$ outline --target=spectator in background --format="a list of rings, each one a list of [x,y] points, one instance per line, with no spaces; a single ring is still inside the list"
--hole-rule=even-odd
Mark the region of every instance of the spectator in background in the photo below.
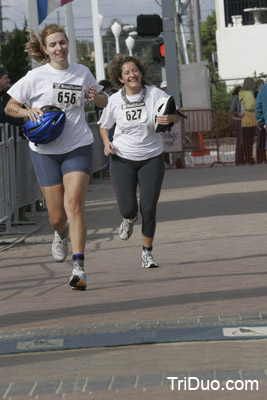
[[[232,92],[232,97],[230,109],[230,113],[232,114],[232,127],[236,134],[236,142],[235,161],[236,165],[244,164],[244,153],[243,140],[241,124],[241,101],[240,101],[238,96],[241,89],[240,85],[234,88]]]
[[[117,90],[117,89],[113,87],[113,85],[111,81],[105,79],[98,81],[98,84],[103,86],[104,87],[103,91],[108,95],[106,96],[110,96],[118,91]],[[108,175],[109,177],[110,158],[109,154],[107,157],[106,155],[106,166],[103,172],[103,175]],[[112,128],[109,129],[109,134],[108,132],[109,140],[111,143],[113,140],[114,133],[115,129],[115,123]],[[104,108],[100,108],[95,105],[95,109],[97,118],[98,121],[100,119],[103,109]]]
[[[256,100],[256,104],[255,108],[256,116],[259,128],[260,129],[265,131],[265,138],[266,136],[267,113],[267,83],[264,83],[261,87],[258,93]],[[264,146],[264,154],[265,156],[265,152],[266,148],[265,149],[266,143]],[[266,161],[266,157],[265,160],[263,161]]]
[[[257,79],[255,83],[255,89],[254,94],[255,98],[256,98],[259,91],[261,87],[265,82],[264,79],[260,78],[261,79]]]
[[[98,84],[103,86],[103,90],[109,97],[112,93],[113,95],[113,86],[111,82],[109,80],[103,79],[98,82]],[[102,112],[103,108],[99,108],[96,104],[95,106],[95,110],[97,118],[98,121],[100,117]]]
[[[22,118],[16,118],[6,115],[4,111],[5,107],[8,102],[10,98],[10,97],[7,93],[8,88],[9,90],[10,84],[10,79],[9,79],[7,70],[4,67],[0,66],[0,123],[7,123],[18,126],[22,126],[24,123],[24,119]]]
[[[113,87],[112,83],[108,80],[101,80],[100,82],[99,80],[99,85],[102,85],[104,88],[104,92],[109,96],[117,92],[117,89]],[[109,131],[109,139],[111,143],[113,141],[113,137],[115,128],[115,123],[114,125]],[[100,114],[98,119],[100,118],[101,114],[100,112]],[[101,109],[101,112],[102,112],[103,109]]]
[[[255,112],[255,107],[256,101],[254,93],[255,89],[255,82],[253,78],[249,77],[244,79],[243,85],[239,93],[239,99],[244,107],[244,115],[241,120],[241,124],[243,136],[244,156],[244,162],[252,165],[254,164],[253,151],[254,137],[257,130],[258,125]]]
[[[99,84],[103,86],[104,88],[103,90],[109,95],[113,94],[113,84],[108,80],[104,79],[99,81]]]
[[[258,126],[258,133],[256,147],[256,159],[257,163],[266,163],[266,148],[265,150],[266,142],[266,129],[262,126]],[[256,89],[254,93],[256,98],[261,87],[264,85],[265,81],[262,79],[258,79],[255,83],[255,89]]]
[[[167,93],[167,81],[162,81],[160,85],[160,89],[161,89]]]

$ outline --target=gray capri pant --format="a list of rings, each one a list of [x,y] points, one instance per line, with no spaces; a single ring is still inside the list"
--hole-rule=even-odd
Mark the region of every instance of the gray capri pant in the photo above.
[[[78,171],[83,172],[90,175],[92,167],[93,159],[93,144],[74,149],[70,152],[62,154],[55,154],[51,155],[47,154],[41,154],[34,151],[33,152],[30,148],[30,152],[36,175],[40,186],[45,187],[57,185],[63,183],[63,176],[69,172]]]
[[[125,159],[115,155],[111,155],[111,161],[110,170],[112,182],[115,192],[120,213],[124,219],[134,219],[136,216],[138,211],[137,192],[137,187],[139,184],[140,196],[140,212],[142,216],[142,234],[147,237],[154,237],[156,226],[156,208],[160,193],[165,171],[165,168],[163,154],[146,160],[136,161]]]

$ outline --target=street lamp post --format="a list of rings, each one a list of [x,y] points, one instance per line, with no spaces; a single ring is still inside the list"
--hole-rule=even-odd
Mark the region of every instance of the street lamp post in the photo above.
[[[135,40],[131,35],[130,33],[129,35],[125,41],[127,47],[129,52],[130,57],[131,56],[133,55],[132,52],[133,49],[135,45]]]
[[[120,53],[119,38],[122,28],[120,24],[116,21],[115,21],[111,27],[112,32],[115,38],[116,48],[116,54],[118,54]]]
[[[103,55],[103,49],[101,31],[101,22],[103,25],[103,17],[99,14],[98,9],[98,0],[92,0],[91,4],[92,6],[93,25],[94,43],[95,58],[96,72],[96,80],[98,81],[104,79],[105,79],[105,73]]]

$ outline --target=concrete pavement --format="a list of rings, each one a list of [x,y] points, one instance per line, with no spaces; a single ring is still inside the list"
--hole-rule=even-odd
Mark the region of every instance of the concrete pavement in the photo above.
[[[180,170],[167,170],[158,207],[158,223],[153,253],[161,267],[157,269],[145,270],[141,268],[141,221],[139,217],[130,241],[122,242],[117,235],[120,218],[112,188],[108,179],[96,179],[89,185],[86,206],[88,233],[86,249],[86,265],[88,288],[85,292],[72,291],[67,283],[71,270],[71,260],[61,264],[55,263],[51,256],[51,243],[53,234],[45,216],[37,216],[32,226],[23,227],[26,232],[2,237],[0,259],[1,267],[0,352],[0,398],[77,399],[89,398],[100,399],[195,399],[264,399],[267,383],[267,309],[266,260],[267,256],[266,215],[267,194],[266,187],[266,164],[256,166],[199,168]],[[206,381],[217,380],[223,384],[229,379],[235,382],[251,379],[260,380],[259,390],[171,390],[169,376],[202,379]]]

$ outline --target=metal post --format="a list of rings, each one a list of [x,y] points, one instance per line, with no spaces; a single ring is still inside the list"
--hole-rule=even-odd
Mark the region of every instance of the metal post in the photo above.
[[[166,76],[168,87],[168,94],[173,95],[173,96],[178,107],[180,107],[181,102],[180,102],[179,79],[178,56],[176,38],[174,18],[174,14],[176,11],[175,0],[163,0],[162,3],[163,32],[164,38],[165,56]]]
[[[28,4],[29,20],[29,28],[33,30],[34,31],[37,36],[39,31],[38,14],[37,1],[35,0],[28,0]],[[37,63],[32,57],[31,61],[32,69],[34,69],[37,65]]]
[[[201,42],[200,23],[200,9],[199,0],[192,0],[194,1],[193,5],[194,17],[194,31],[196,50],[196,61],[198,62],[202,61],[202,55]]]
[[[72,10],[72,3],[70,2],[66,4],[65,5],[65,17],[67,30],[67,34],[69,39],[69,61],[72,62],[77,62],[77,58],[76,41],[74,31],[73,13]]]
[[[102,38],[100,28],[99,18],[98,5],[98,0],[92,0],[91,4],[92,6],[92,19],[93,23],[94,43],[95,58],[96,74],[96,80],[99,81],[106,78],[105,77],[104,60],[103,55],[103,51]]]

